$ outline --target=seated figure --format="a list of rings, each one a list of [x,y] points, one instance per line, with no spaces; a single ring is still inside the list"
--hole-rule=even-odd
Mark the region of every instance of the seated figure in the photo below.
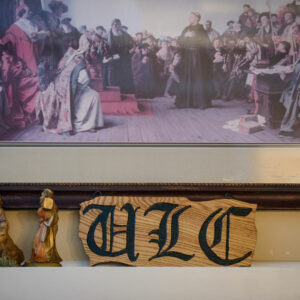
[[[5,115],[7,124],[11,127],[24,128],[29,124],[36,122],[35,113],[35,104],[40,91],[38,78],[27,66],[22,59],[16,56],[13,50],[10,42],[9,42],[0,48],[0,61],[1,71],[3,75],[3,83],[2,87],[5,91],[7,98],[10,112],[6,111]],[[4,95],[0,96],[4,98]]]
[[[9,130],[10,128],[6,122],[5,120],[10,114],[10,109],[7,96],[5,89],[5,83],[3,79],[3,75],[2,73],[1,66],[2,64],[0,59],[0,131],[3,130]]]
[[[43,128],[45,132],[59,134],[74,134],[81,132],[89,131],[94,132],[104,125],[99,94],[94,90],[89,87],[90,80],[87,72],[84,55],[89,49],[90,44],[87,38],[80,42],[80,47],[77,51],[71,46],[59,64],[58,74],[54,80],[43,93],[41,93],[37,102],[36,110],[37,116],[42,117],[43,121]]]

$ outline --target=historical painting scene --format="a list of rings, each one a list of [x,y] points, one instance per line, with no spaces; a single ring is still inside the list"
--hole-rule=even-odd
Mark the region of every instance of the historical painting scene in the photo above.
[[[284,0],[184,0],[62,0],[0,0],[0,143],[85,143],[108,144],[113,143],[170,144],[298,144],[300,140],[300,1]]]

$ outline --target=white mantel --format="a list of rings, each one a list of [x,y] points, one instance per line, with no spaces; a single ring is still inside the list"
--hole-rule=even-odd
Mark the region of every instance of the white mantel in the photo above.
[[[136,268],[113,266],[88,267],[88,262],[64,262],[64,268],[6,268],[0,269],[0,281],[1,285],[0,300],[32,300],[36,299],[51,300],[82,300],[86,299],[113,300],[117,299],[124,300],[202,300],[217,299],[226,300],[300,300],[300,263],[256,263],[250,268]]]

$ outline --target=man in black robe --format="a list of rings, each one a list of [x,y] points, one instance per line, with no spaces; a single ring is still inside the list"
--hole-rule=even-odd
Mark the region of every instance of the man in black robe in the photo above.
[[[214,50],[213,55],[214,53],[213,70],[213,74],[214,94],[214,99],[218,99],[222,98],[226,76],[224,69],[225,67],[225,58],[227,53],[226,52],[225,48],[223,47],[222,40],[221,38],[218,38],[213,41]]]
[[[108,35],[108,45],[109,45],[113,60],[112,60],[111,64],[109,80],[109,86],[120,86],[121,93],[128,94],[134,94],[134,85],[132,69],[131,64],[131,58],[130,51],[134,45],[134,41],[132,37],[127,33],[122,30],[121,20],[115,19],[112,23],[112,27]]]
[[[203,26],[199,24],[201,18],[199,13],[191,13],[190,18],[190,26],[184,29],[184,30],[178,41],[181,49],[181,54],[182,60],[181,69],[179,73],[180,81],[179,93],[176,99],[175,104],[177,108],[196,108],[205,109],[211,106],[211,102],[213,93],[212,78],[212,59],[210,55],[212,48],[209,38]]]
[[[257,33],[254,38],[255,42],[260,46],[261,54],[261,60],[269,61],[274,55],[275,53],[275,49],[273,40],[273,36],[277,34],[276,29],[272,28],[269,13],[262,13],[260,16],[260,23],[261,25]]]
[[[229,101],[236,97],[241,99],[246,98],[246,89],[245,91],[247,75],[246,71],[248,71],[250,67],[250,64],[254,58],[254,55],[247,55],[247,49],[244,40],[239,40],[236,47],[233,51],[233,63],[231,71],[225,84],[223,99],[225,101]]]
[[[132,58],[132,65],[136,95],[138,98],[142,98],[146,99],[148,98],[152,99],[155,95],[155,86],[154,69],[154,65],[152,59],[149,55],[150,52],[148,44],[144,43],[144,44],[139,45],[134,54]]]
[[[71,24],[71,18],[64,18],[61,22],[61,33],[62,45],[63,53],[66,53],[69,47],[70,40],[73,40],[73,45],[75,45],[75,49],[77,49],[79,45],[79,41],[80,35],[79,31]],[[76,46],[77,44],[77,48]]]
[[[40,41],[40,61],[38,67],[38,73],[40,84],[41,90],[46,90],[50,82],[55,79],[58,64],[65,53],[64,43],[62,39],[63,34],[60,27],[61,23],[61,19],[62,15],[68,11],[68,6],[61,1],[52,0],[48,6],[51,12],[40,9],[40,10],[35,9],[34,14],[32,18],[32,22],[42,31],[47,32],[47,38]],[[32,3],[37,1],[31,0]],[[30,5],[34,6],[33,4]]]

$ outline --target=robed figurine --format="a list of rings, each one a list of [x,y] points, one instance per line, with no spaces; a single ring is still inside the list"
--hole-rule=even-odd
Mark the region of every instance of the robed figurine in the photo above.
[[[58,230],[58,208],[56,204],[53,199],[53,195],[54,193],[50,190],[46,189],[42,194],[40,200],[40,207],[37,212],[40,218],[40,222],[38,230],[33,243],[32,256],[30,260],[26,264],[26,266],[61,266],[60,262],[62,261],[57,251],[55,238]]]
[[[4,211],[2,207],[2,203],[1,194],[0,196],[0,267],[8,267],[19,266],[24,260],[24,256],[22,251],[15,245],[8,232],[9,227]]]

